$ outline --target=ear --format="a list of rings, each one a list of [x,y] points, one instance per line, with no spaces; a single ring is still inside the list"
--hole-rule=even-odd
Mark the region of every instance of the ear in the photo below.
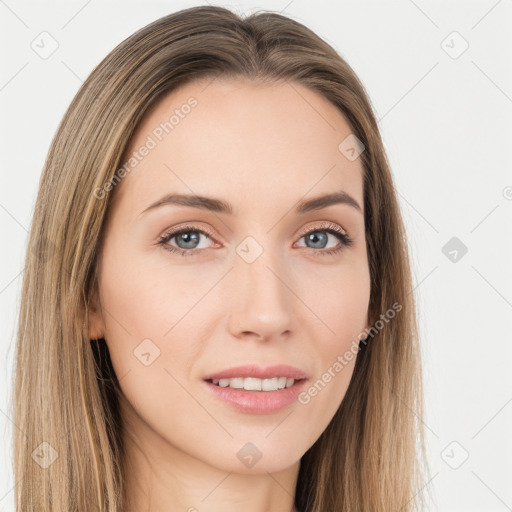
[[[93,287],[92,294],[89,304],[89,309],[88,313],[89,321],[89,340],[95,340],[104,338],[105,328],[104,320],[102,312],[101,304],[99,299],[99,295],[97,282],[96,280]]]

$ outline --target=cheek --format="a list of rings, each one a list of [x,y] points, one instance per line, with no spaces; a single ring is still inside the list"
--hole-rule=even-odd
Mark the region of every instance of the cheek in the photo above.
[[[334,353],[344,349],[347,344],[367,327],[367,319],[370,296],[370,280],[369,269],[362,254],[353,257],[337,265],[317,269],[313,275],[311,271],[302,273],[308,278],[301,278],[302,284],[302,296],[312,312],[316,315],[321,322],[321,329],[316,337],[321,336],[322,354],[331,358]],[[310,335],[315,338],[314,332]],[[323,363],[327,361],[322,357]]]
[[[161,303],[161,298],[150,277],[136,269],[131,269],[124,267],[118,267],[106,275],[102,283],[102,302],[107,334],[116,343],[128,343],[133,344],[145,338],[160,338],[165,331],[169,329],[169,319],[165,322],[165,304]]]
[[[105,260],[105,269],[100,284],[105,323],[105,337],[115,372],[120,382],[120,386],[129,406],[128,411],[134,410],[137,416],[145,419],[153,430],[163,429],[166,433],[182,428],[183,418],[187,418],[197,406],[183,386],[192,365],[197,358],[198,343],[190,343],[191,322],[195,319],[193,312],[187,316],[197,299],[187,289],[182,278],[174,279],[170,270],[130,258],[113,258]]]
[[[191,282],[186,280],[179,269],[166,266],[165,259],[159,258],[158,251],[163,249],[152,249],[151,253],[146,254],[139,248],[131,247],[127,243],[125,247],[113,240],[110,251],[106,251],[101,279],[102,304],[106,311],[105,320],[107,327],[113,334],[121,329],[124,338],[130,338],[132,342],[146,338],[162,339],[192,307],[197,298]]]
[[[200,300],[209,289],[211,279],[202,281],[191,272],[180,272],[178,268],[169,266],[154,252],[148,256],[140,251],[125,249],[121,250],[113,243],[109,251],[105,252],[100,280],[101,300],[105,325],[105,335],[114,368],[119,379],[126,375],[127,394],[136,402],[145,400],[145,390],[156,400],[166,404],[170,393],[183,391],[176,381],[183,382],[197,358],[207,326],[201,323],[201,318],[205,316],[205,306]]]
[[[318,423],[325,428],[332,418],[342,401],[348,388],[353,373],[359,345],[358,335],[363,334],[367,324],[368,307],[370,295],[370,280],[368,266],[356,262],[323,270],[323,275],[318,274],[307,280],[310,287],[315,281],[317,293],[304,294],[308,305],[318,318],[308,316],[311,321],[305,320],[303,326],[310,334],[311,339],[315,341],[314,346],[315,374],[299,398],[299,403],[309,411],[308,416],[317,418]],[[311,332],[314,326],[315,332]],[[323,286],[318,285],[325,282]]]
[[[334,349],[339,350],[343,349],[347,342],[356,337],[364,330],[367,324],[367,319],[369,299],[369,288],[362,283],[358,282],[357,285],[352,286],[345,280],[334,289],[330,288],[322,298],[322,305],[323,317],[325,324],[329,327],[328,334],[325,338],[326,342],[326,353]]]

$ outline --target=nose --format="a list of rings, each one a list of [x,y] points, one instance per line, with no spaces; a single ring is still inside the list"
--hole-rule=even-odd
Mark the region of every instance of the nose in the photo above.
[[[228,329],[235,338],[243,338],[254,337],[266,341],[288,337],[292,330],[293,308],[296,301],[287,281],[287,273],[277,264],[275,259],[271,260],[263,253],[259,258],[249,264],[241,258],[236,257],[235,268],[230,272],[229,305]]]

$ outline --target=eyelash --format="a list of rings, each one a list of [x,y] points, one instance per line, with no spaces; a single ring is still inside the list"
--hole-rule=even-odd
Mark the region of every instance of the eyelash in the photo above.
[[[311,233],[318,232],[326,232],[334,235],[340,240],[341,244],[338,248],[325,250],[319,250],[308,248],[319,255],[335,255],[345,248],[353,245],[353,239],[343,230],[335,224],[331,223],[325,225],[319,226],[301,233],[299,240]],[[182,256],[193,256],[204,249],[195,249],[185,250],[168,245],[168,242],[173,238],[181,234],[189,232],[195,232],[203,234],[213,239],[212,235],[208,230],[199,228],[192,226],[184,226],[178,230],[165,233],[159,237],[158,244],[168,251],[173,253],[177,253]]]

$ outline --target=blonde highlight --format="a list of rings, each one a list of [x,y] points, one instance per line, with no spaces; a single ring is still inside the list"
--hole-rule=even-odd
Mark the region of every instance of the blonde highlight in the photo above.
[[[93,295],[97,292],[97,268],[108,216],[122,187],[122,179],[106,191],[124,161],[129,142],[142,117],[161,96],[191,81],[234,77],[263,84],[277,82],[300,83],[323,95],[340,110],[366,149],[360,156],[363,166],[365,226],[371,283],[369,318],[371,325],[396,302],[403,307],[398,314],[359,348],[351,382],[342,403],[326,430],[302,458],[295,501],[301,512],[365,512],[414,511],[422,505],[420,490],[427,473],[422,418],[423,412],[420,349],[406,234],[389,166],[370,101],[356,74],[334,49],[305,26],[276,12],[260,12],[243,18],[225,8],[208,6],[186,9],[158,19],[123,41],[93,70],[72,101],[54,137],[41,176],[26,255],[17,338],[13,394],[16,501],[17,512],[97,511],[120,512],[124,507],[122,425],[118,409],[119,385],[104,344],[89,339],[88,324]],[[57,451],[57,459],[45,469],[35,463],[31,454],[44,441]],[[105,192],[100,198],[95,193],[99,188]]]

